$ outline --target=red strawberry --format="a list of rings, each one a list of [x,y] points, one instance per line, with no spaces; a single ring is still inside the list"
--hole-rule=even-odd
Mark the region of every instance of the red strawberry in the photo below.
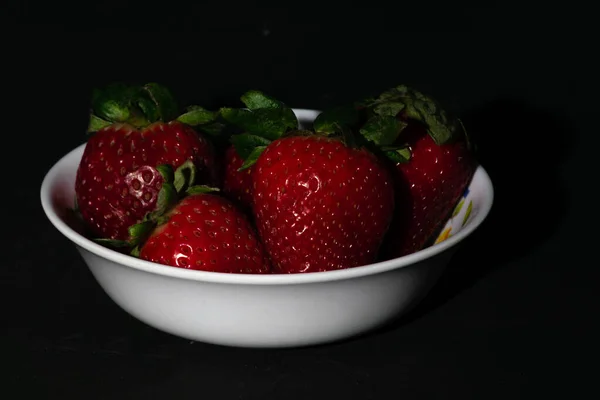
[[[133,238],[129,228],[143,220],[152,213],[159,214],[177,199],[176,193],[195,181],[210,184],[215,163],[212,145],[189,124],[203,120],[210,120],[210,112],[198,108],[182,115],[176,121],[176,108],[169,92],[158,84],[147,84],[142,87],[117,85],[111,85],[105,91],[95,93],[89,131],[95,133],[89,138],[77,173],[75,186],[77,207],[91,234],[105,244],[118,246],[127,245]],[[178,169],[174,177],[172,169]]]
[[[259,233],[272,260],[274,271],[281,273],[313,272],[355,267],[371,263],[376,260],[380,246],[390,224],[394,207],[394,195],[391,177],[380,161],[370,152],[362,148],[350,148],[337,139],[313,135],[307,136],[290,136],[276,140],[265,149],[254,166],[255,170],[253,199],[255,216]]]
[[[408,163],[400,162],[395,165],[400,173],[402,187],[397,192],[399,196],[399,201],[405,204],[412,204],[410,211],[398,212],[397,216],[399,223],[394,226],[399,228],[392,232],[393,243],[391,249],[395,249],[391,256],[410,254],[421,249],[432,240],[448,217],[464,192],[472,176],[474,167],[471,153],[465,141],[460,141],[438,145],[434,141],[424,128],[414,124],[403,135],[411,150],[411,158]]]
[[[241,101],[246,105],[246,109],[222,108],[220,114],[226,122],[242,131],[229,137],[231,144],[225,152],[225,167],[223,191],[227,196],[235,201],[246,211],[250,211],[252,207],[253,173],[252,164],[264,148],[273,140],[278,138],[289,129],[294,129],[298,127],[298,122],[292,110],[283,103],[258,91],[251,90],[241,96]]]
[[[369,117],[360,130],[364,137],[379,145],[394,163],[396,172],[396,198],[397,204],[394,221],[385,244],[385,258],[392,258],[412,253],[421,249],[430,244],[453,210],[470,181],[475,169],[475,161],[468,139],[460,121],[449,116],[436,101],[413,89],[403,86],[399,86],[391,90],[384,92],[379,98],[362,103]]]
[[[192,194],[185,197],[160,219],[159,224],[140,248],[139,255],[141,259],[175,267],[198,270],[228,273],[264,274],[269,272],[269,262],[263,247],[247,217],[228,200],[223,197],[211,194]]]
[[[234,201],[245,210],[250,210],[252,203],[252,188],[253,184],[252,175],[253,167],[241,169],[244,163],[244,159],[239,156],[234,146],[230,145],[225,152],[225,169],[223,187],[224,194]]]
[[[320,120],[320,134],[310,131],[298,131],[298,121],[292,110],[284,104],[257,91],[249,91],[241,97],[246,109],[223,109],[219,112],[227,122],[242,129],[245,133],[233,136],[231,140],[238,154],[244,161],[242,168],[251,168],[253,216],[260,236],[271,259],[274,273],[314,272],[354,267],[371,263],[376,260],[377,254],[392,217],[394,202],[392,179],[384,166],[370,151],[353,145],[351,136],[346,135],[343,142],[337,135],[347,133],[340,125],[348,124],[346,116],[336,110]]]

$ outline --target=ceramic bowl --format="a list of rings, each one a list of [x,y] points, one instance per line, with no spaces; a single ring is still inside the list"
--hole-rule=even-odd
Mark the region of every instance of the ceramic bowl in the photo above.
[[[75,176],[85,145],[81,145],[60,159],[47,173],[41,187],[41,203],[48,218],[58,231],[73,243],[99,284],[110,298],[130,315],[155,328],[186,339],[221,345],[248,347],[291,347],[321,344],[351,337],[368,332],[399,317],[426,295],[462,241],[482,223],[491,209],[493,200],[493,186],[485,169],[479,165],[463,198],[435,244],[418,252],[400,258],[345,270],[285,275],[228,274],[189,270],[155,264],[109,250],[84,237],[71,221],[67,209],[73,205]],[[295,109],[301,125],[310,124],[319,112],[313,110]]]

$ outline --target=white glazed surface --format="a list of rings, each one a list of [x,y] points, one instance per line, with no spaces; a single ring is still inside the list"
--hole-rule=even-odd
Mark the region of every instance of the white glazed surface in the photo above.
[[[437,244],[411,255],[362,267],[336,271],[287,275],[227,274],[188,270],[151,263],[109,250],[83,237],[67,221],[67,208],[72,206],[76,171],[85,145],[81,145],[59,160],[46,175],[41,188],[41,200],[44,211],[53,225],[74,244],[102,288],[121,308],[143,322],[160,330],[188,339],[222,345],[249,347],[290,347],[320,344],[355,336],[387,323],[404,313],[421,299],[433,285],[461,241],[475,230],[487,217],[493,202],[493,186],[485,170],[479,166],[469,187],[467,200],[473,204],[464,225],[465,206],[459,214],[461,224],[451,220],[445,226],[452,227],[453,233]],[[301,124],[309,124],[319,112],[296,109]]]

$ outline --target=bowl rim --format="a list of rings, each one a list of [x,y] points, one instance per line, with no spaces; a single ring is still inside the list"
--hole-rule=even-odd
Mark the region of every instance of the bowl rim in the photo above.
[[[163,265],[143,260],[105,248],[80,234],[72,228],[55,212],[51,195],[53,183],[56,181],[68,160],[78,152],[82,153],[87,143],[83,143],[60,158],[50,169],[46,174],[42,182],[40,193],[42,207],[47,217],[57,230],[77,246],[97,256],[127,267],[153,274],[174,278],[212,283],[246,285],[288,285],[337,281],[373,275],[408,266],[430,258],[455,246],[476,230],[488,216],[494,201],[494,188],[488,173],[482,166],[478,165],[474,174],[481,182],[483,193],[480,209],[462,229],[442,242],[438,243],[414,253],[397,258],[352,268],[330,271],[295,274],[230,274],[215,272],[191,270]],[[312,120],[319,114],[318,110],[294,108],[294,110],[299,120]]]

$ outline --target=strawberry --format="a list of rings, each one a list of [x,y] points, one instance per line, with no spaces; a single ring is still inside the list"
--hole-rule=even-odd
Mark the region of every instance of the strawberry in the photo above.
[[[396,200],[397,204],[394,221],[385,244],[385,258],[393,258],[415,252],[430,244],[453,210],[470,181],[475,169],[475,160],[468,138],[460,120],[452,117],[433,99],[409,87],[402,85],[385,92],[375,99],[369,99],[359,104],[362,114],[366,119],[359,129],[362,136],[375,144],[391,159],[395,173]]]
[[[159,219],[156,227],[139,249],[139,257],[144,260],[180,268],[227,273],[263,274],[269,272],[269,262],[263,247],[247,217],[230,201],[222,196],[206,193],[197,193],[191,192]]]
[[[391,178],[381,162],[365,148],[349,148],[342,140],[317,135],[312,133],[308,136],[296,136],[292,135],[276,140],[267,147],[256,162],[253,198],[255,216],[259,233],[272,260],[275,271],[283,273],[315,272],[355,267],[371,263],[376,260],[380,246],[389,226],[394,208],[394,196]]]
[[[250,210],[252,205],[252,193],[253,183],[252,176],[253,168],[242,168],[244,161],[238,154],[234,145],[230,145],[226,150],[224,159],[225,165],[225,169],[223,185],[223,192],[245,210]]]
[[[114,247],[132,247],[136,234],[132,227],[147,219],[162,214],[177,198],[177,194],[193,183],[213,183],[214,156],[211,143],[193,127],[213,120],[216,115],[199,107],[192,108],[178,117],[175,102],[168,90],[158,84],[150,83],[143,86],[110,85],[104,90],[95,91],[92,102],[92,111],[88,131],[93,134],[88,140],[76,176],[76,207],[92,236],[99,242]]]
[[[323,271],[354,267],[374,262],[392,217],[394,206],[394,195],[391,177],[382,162],[373,154],[361,146],[355,146],[347,130],[341,129],[347,122],[344,115],[334,112],[320,119],[321,132],[298,130],[298,122],[292,111],[282,103],[256,91],[249,91],[241,98],[247,109],[224,109],[220,111],[226,121],[243,129],[246,133],[231,137],[235,148],[244,161],[241,169],[252,168],[252,214],[275,273],[295,273]]]
[[[252,207],[252,198],[253,182],[252,178],[253,170],[252,164],[260,152],[272,141],[288,130],[297,127],[298,122],[292,110],[283,103],[258,91],[250,90],[240,97],[247,109],[222,108],[219,113],[228,124],[242,131],[229,137],[230,143],[225,153],[225,169],[223,187],[223,193],[238,203],[243,210],[250,211]]]

